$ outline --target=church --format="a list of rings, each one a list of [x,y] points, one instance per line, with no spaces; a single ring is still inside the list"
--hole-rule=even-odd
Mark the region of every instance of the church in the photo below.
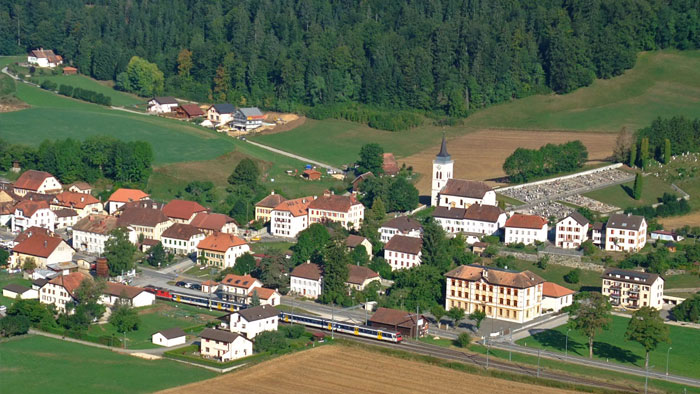
[[[465,209],[474,204],[497,206],[496,195],[495,191],[484,182],[458,179],[454,179],[454,161],[447,151],[446,140],[443,134],[441,147],[440,151],[433,161],[431,199],[431,205],[436,207],[457,208],[461,208]]]

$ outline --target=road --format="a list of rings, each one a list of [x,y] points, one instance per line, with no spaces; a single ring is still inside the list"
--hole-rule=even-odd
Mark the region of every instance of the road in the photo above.
[[[330,164],[323,163],[291,153],[275,148],[256,142],[246,139],[246,142],[258,147],[289,157],[299,160],[306,163],[310,163],[339,173],[343,173],[344,171],[338,168],[328,165]]]

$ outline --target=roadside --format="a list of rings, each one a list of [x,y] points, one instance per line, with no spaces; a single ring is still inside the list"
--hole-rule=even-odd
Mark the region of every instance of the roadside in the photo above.
[[[344,171],[338,168],[325,163],[323,163],[304,157],[294,154],[275,148],[256,142],[246,139],[245,141],[253,145],[269,151],[302,161],[302,162],[314,164],[316,165],[338,173],[343,173]]]

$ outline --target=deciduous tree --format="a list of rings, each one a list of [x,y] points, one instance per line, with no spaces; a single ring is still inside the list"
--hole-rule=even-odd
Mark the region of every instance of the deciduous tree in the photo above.
[[[595,337],[600,331],[608,328],[611,321],[611,306],[607,298],[600,293],[594,292],[581,292],[576,295],[571,306],[567,307],[568,312],[570,313],[569,326],[581,333],[588,338],[589,358],[593,357],[593,344]]]
[[[105,243],[103,256],[107,259],[110,273],[111,276],[116,276],[132,269],[134,261],[134,256],[137,249],[129,240],[127,231],[123,228],[117,228],[110,233],[110,237]]]
[[[359,157],[357,164],[359,173],[371,172],[377,176],[383,173],[383,157],[384,149],[378,144],[374,143],[370,143],[362,146],[360,150]]]
[[[669,329],[660,316],[658,310],[645,306],[634,312],[628,324],[625,336],[626,340],[634,341],[643,346],[645,350],[645,368],[649,367],[649,353],[657,348],[658,344],[664,342],[669,342]]]

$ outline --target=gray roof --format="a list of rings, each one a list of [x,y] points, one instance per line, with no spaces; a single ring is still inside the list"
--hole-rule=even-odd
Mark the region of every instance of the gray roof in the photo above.
[[[256,107],[250,107],[246,108],[239,108],[239,110],[243,115],[247,117],[250,116],[261,116],[263,115],[261,111]]]
[[[167,339],[171,339],[181,337],[186,335],[184,331],[179,327],[176,327],[168,329],[159,331],[156,333],[159,333]]]
[[[466,211],[466,208],[453,208],[441,206],[437,206],[432,213],[432,216],[437,218],[456,219],[464,219]]]
[[[627,270],[612,268],[606,270],[601,276],[601,278],[606,279],[631,283],[637,283],[641,284],[650,285],[654,283],[660,276],[663,281],[663,277],[657,274],[643,272],[630,270]],[[639,278],[636,281],[635,278]]]
[[[575,220],[578,223],[582,226],[584,226],[590,223],[588,219],[587,219],[581,214],[577,211],[572,211],[568,216]]]
[[[154,97],[153,100],[154,100],[160,104],[178,104],[177,100],[173,97],[167,96],[162,96],[160,97]]]
[[[645,217],[636,215],[614,214],[609,217],[606,227],[610,228],[626,230],[634,230],[639,231],[643,221]]]
[[[401,216],[390,220],[381,225],[381,227],[398,229],[403,232],[414,230],[420,230],[422,227],[420,223],[414,219],[407,216]]]
[[[222,103],[224,104],[215,104],[211,106],[219,113],[222,114],[226,113],[227,114],[231,114],[235,112],[235,108],[232,104],[226,103]]]
[[[201,338],[219,341],[227,343],[231,343],[241,335],[227,331],[219,330],[211,328],[205,328],[200,335]]]
[[[259,306],[243,309],[238,312],[246,321],[251,322],[264,319],[270,318],[278,315],[279,313],[277,309],[269,305],[261,305]]]
[[[18,294],[22,294],[32,289],[25,286],[17,284],[8,284],[2,289],[5,290],[11,291]]]
[[[440,152],[438,153],[437,158],[439,158],[443,160],[444,161],[449,161],[451,158],[450,154],[447,151],[445,134],[443,134]]]

